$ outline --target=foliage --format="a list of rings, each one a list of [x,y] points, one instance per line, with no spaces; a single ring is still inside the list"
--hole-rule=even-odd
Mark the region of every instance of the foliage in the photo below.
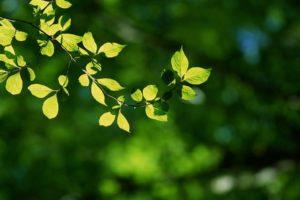
[[[102,53],[108,58],[113,58],[119,55],[125,46],[120,44],[107,42],[102,45],[97,45],[92,32],[86,32],[82,36],[66,32],[71,26],[72,19],[65,16],[56,14],[58,9],[69,9],[72,5],[70,2],[65,0],[47,1],[43,0],[32,0],[28,3],[33,6],[34,14],[39,21],[38,26],[30,22],[2,17],[0,23],[1,37],[0,44],[4,48],[4,53],[0,55],[0,59],[4,64],[6,68],[1,69],[1,82],[6,81],[6,90],[13,95],[21,94],[23,86],[23,78],[20,74],[24,71],[29,74],[31,82],[35,80],[35,71],[27,65],[21,52],[15,53],[14,44],[14,39],[21,42],[25,41],[28,35],[27,33],[16,29],[13,23],[20,23],[30,26],[40,33],[36,39],[39,46],[41,55],[49,57],[53,57],[57,47],[62,49],[70,59],[66,75],[60,75],[58,79],[59,85],[58,89],[52,89],[42,84],[36,83],[30,84],[28,87],[32,95],[38,98],[45,98],[42,108],[43,113],[47,118],[52,119],[58,115],[59,109],[59,100],[61,95],[70,96],[67,89],[68,83],[69,69],[71,65],[78,67],[83,73],[78,79],[79,83],[84,87],[90,87],[93,98],[100,104],[107,107],[107,112],[101,115],[98,124],[106,127],[112,125],[116,118],[118,127],[126,132],[130,132],[130,126],[126,118],[122,112],[123,107],[130,107],[134,108],[139,107],[144,108],[146,115],[151,119],[161,121],[167,121],[168,103],[173,92],[178,94],[180,98],[186,101],[190,101],[196,96],[196,92],[188,85],[199,85],[207,81],[211,70],[198,67],[193,67],[188,70],[189,62],[182,48],[173,55],[171,59],[172,70],[164,70],[162,74],[162,80],[168,85],[165,92],[159,91],[158,85],[147,85],[142,90],[138,89],[130,95],[123,93],[116,96],[113,92],[123,91],[125,88],[117,81],[111,78],[103,78],[101,75],[102,67],[99,59]],[[112,99],[114,103],[107,103],[108,98]]]

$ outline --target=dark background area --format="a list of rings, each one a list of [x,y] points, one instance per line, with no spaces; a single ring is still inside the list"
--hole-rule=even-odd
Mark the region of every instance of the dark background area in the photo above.
[[[161,84],[160,75],[162,68],[170,68],[170,57],[182,44],[191,66],[212,67],[212,73],[209,81],[197,88],[197,98],[189,104],[176,98],[171,101],[171,106],[168,123],[159,123],[146,118],[143,110],[125,110],[134,132],[129,135],[119,130],[116,126],[105,128],[98,126],[98,117],[106,110],[93,100],[88,89],[80,87],[77,80],[80,73],[76,67],[72,67],[69,88],[71,95],[67,101],[61,103],[59,116],[53,120],[46,120],[41,111],[42,101],[33,97],[25,89],[20,96],[11,96],[4,90],[4,84],[0,84],[0,200],[12,199],[49,200],[57,199],[66,200],[88,199],[137,200],[157,199],[176,200],[188,199],[195,200],[205,199],[246,200],[300,200],[299,146],[300,122],[300,55],[300,7],[298,1],[264,1],[258,0],[248,1],[228,0],[224,1],[210,0],[163,0],[157,1],[135,0],[96,0],[92,1],[74,1],[71,10],[58,12],[72,17],[72,27],[70,32],[80,35],[87,31],[92,31],[99,45],[109,41],[128,45],[115,59],[102,59],[103,75],[114,78],[130,89],[148,84]],[[33,32],[30,39],[19,48],[38,74],[36,82],[55,87],[58,75],[66,72],[68,58],[58,48],[54,57],[50,59],[39,55]],[[34,21],[26,1],[14,0],[0,0],[0,15]],[[21,24],[20,29],[30,30]]]

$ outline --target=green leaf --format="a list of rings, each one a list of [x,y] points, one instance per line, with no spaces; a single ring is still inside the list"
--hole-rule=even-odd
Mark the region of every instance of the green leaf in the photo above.
[[[66,31],[71,25],[71,18],[68,17],[64,15],[59,18],[59,23],[61,30],[62,31]]]
[[[127,120],[123,114],[122,115],[121,111],[120,109],[117,119],[117,124],[119,128],[129,133],[130,133],[130,126]]]
[[[6,70],[0,69],[0,83],[4,82],[6,79],[8,75],[8,72]]]
[[[80,43],[82,39],[82,37],[72,34],[64,33],[66,34],[62,34],[57,37],[56,40],[63,45],[63,47],[67,49],[67,50],[71,52],[79,50],[78,49],[78,43]]]
[[[193,99],[196,95],[196,93],[191,87],[184,85],[181,87],[180,94],[181,98],[184,100],[189,101]]]
[[[17,57],[17,62],[18,66],[22,67],[26,66],[26,61],[25,61],[23,56],[21,55]]]
[[[107,43],[103,44],[100,48],[99,47],[98,54],[100,53],[104,53],[106,57],[110,58],[115,57],[120,53],[125,46],[126,45],[122,45],[115,43]]]
[[[52,119],[56,117],[58,113],[59,109],[58,100],[57,101],[57,96],[56,94],[46,99],[43,104],[42,109],[43,113],[48,119]]]
[[[151,104],[149,105],[147,105],[145,109],[145,112],[148,118],[149,117],[151,119],[164,122],[168,120],[168,118],[165,112],[162,111],[157,109]]]
[[[57,0],[55,1],[57,6],[63,9],[67,9],[71,7],[73,5],[71,3],[65,0]]]
[[[13,58],[15,58],[15,53],[14,49],[12,45],[8,45],[10,46],[6,46],[4,49],[5,55],[9,58],[15,59]]]
[[[96,54],[97,52],[97,45],[95,41],[91,32],[86,32],[88,33],[85,33],[82,39],[83,46],[88,50],[93,53]]]
[[[64,75],[60,75],[58,79],[60,86],[65,87],[67,87],[69,80],[68,82],[68,77]]]
[[[41,48],[40,50],[42,55],[44,55],[50,57],[54,54],[54,46],[52,42],[53,41],[47,40],[49,41],[41,40],[37,40],[38,43]]]
[[[40,29],[48,35],[50,36],[54,36],[59,30],[60,32],[60,28],[61,28],[59,24],[56,24],[50,25],[46,22],[41,22],[40,25]]]
[[[0,26],[0,45],[5,46],[6,46],[10,45],[15,35],[16,30],[15,29],[8,26]]]
[[[50,93],[54,91],[53,90],[46,86],[39,84],[33,84],[29,86],[28,89],[31,93],[34,96],[38,98],[44,98],[50,94]]]
[[[188,64],[188,60],[182,48],[181,47],[180,51],[176,51],[174,55],[172,56],[171,61],[172,67],[174,71],[176,71],[179,76],[181,79],[186,72],[188,68],[189,62]]]
[[[40,0],[31,0],[29,4],[35,6],[36,6],[41,10],[42,10],[50,3],[48,1]]]
[[[108,89],[112,91],[119,91],[124,89],[124,87],[123,87],[115,80],[107,78],[100,78],[102,79],[97,79],[97,80],[100,84],[104,86]]]
[[[101,89],[93,82],[91,88],[91,93],[94,99],[101,104],[106,106],[105,100],[105,96]]]
[[[137,102],[141,102],[143,99],[143,95],[141,90],[139,89],[138,89],[132,93],[131,96],[132,99]]]
[[[189,83],[194,85],[198,85],[203,83],[206,82],[210,75],[211,69],[206,69],[198,67],[192,67],[194,68],[190,68],[185,75],[183,80]]]
[[[27,70],[29,74],[30,80],[30,81],[34,81],[36,77],[34,70],[31,68],[27,67]]]
[[[116,117],[116,115],[115,115],[110,112],[105,112],[107,113],[102,114],[100,118],[99,119],[99,125],[106,127],[111,126],[113,123]]]
[[[23,85],[23,82],[19,71],[18,73],[17,73],[13,75],[9,76],[6,82],[6,90],[13,95],[16,95],[21,93]]]
[[[25,41],[27,38],[28,34],[25,32],[20,31],[16,31],[15,37],[17,41]]]
[[[89,86],[89,79],[87,74],[83,74],[78,78],[80,79],[78,79],[80,84],[85,87]]]
[[[150,101],[154,100],[157,95],[158,91],[158,90],[157,86],[153,85],[150,85],[146,86],[143,90],[143,94],[144,98],[148,101]]]
[[[7,55],[1,54],[0,55],[0,61],[4,62],[5,63],[14,67],[16,67],[16,63],[15,63],[14,59],[11,59],[6,56]]]
[[[164,69],[161,75],[161,77],[164,83],[168,85],[174,81],[175,79],[173,71]]]

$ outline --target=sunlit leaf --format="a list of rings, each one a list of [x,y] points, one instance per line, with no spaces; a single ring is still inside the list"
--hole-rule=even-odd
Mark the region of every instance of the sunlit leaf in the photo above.
[[[30,81],[34,81],[36,77],[34,70],[31,68],[27,67],[27,70],[29,74],[30,80]]]
[[[206,69],[198,67],[193,67],[188,70],[184,77],[184,81],[188,82],[189,83],[194,85],[198,85],[203,83],[206,82],[210,75],[211,69]]]
[[[20,54],[17,58],[17,62],[18,66],[22,67],[26,66],[26,61],[25,61],[23,56],[21,55]]]
[[[174,55],[172,56],[171,61],[172,66],[173,70],[177,72],[177,73],[181,78],[185,74],[188,68],[189,62],[188,64],[188,60],[182,48],[181,47],[180,51],[176,51]]]
[[[4,26],[0,26],[0,45],[5,46],[10,45],[15,35],[15,29],[13,28],[8,27]]]
[[[80,84],[85,87],[89,86],[89,79],[87,74],[83,74],[78,78],[80,79],[78,79]]]
[[[71,25],[71,18],[68,17],[64,15],[59,18],[59,23],[61,30],[62,31],[66,31]]]
[[[150,85],[146,86],[143,90],[143,94],[144,98],[148,101],[150,101],[154,100],[157,95],[158,91],[158,90],[157,86],[153,85]]]
[[[86,49],[95,54],[97,53],[97,45],[95,41],[91,32],[88,32],[84,34],[82,40],[83,45]]]
[[[64,34],[62,34],[57,37],[56,40],[63,45],[63,47],[69,51],[74,52],[72,51],[77,51],[78,49],[78,43],[80,43],[82,39],[82,37],[72,34],[66,33]]]
[[[42,10],[49,4],[49,2],[44,0],[31,0],[29,4],[35,6],[36,6]]]
[[[130,126],[127,120],[123,114],[122,114],[120,110],[117,118],[117,124],[119,128],[129,133],[130,133]]]
[[[0,83],[4,82],[6,79],[8,75],[8,72],[6,70],[0,69]]]
[[[63,9],[67,9],[71,7],[72,5],[69,1],[63,0],[55,0],[57,6]]]
[[[31,93],[34,96],[38,98],[44,98],[52,92],[53,92],[53,90],[46,86],[39,84],[33,84],[29,86],[28,89]]]
[[[40,29],[48,35],[50,36],[54,36],[59,30],[60,32],[60,25],[58,24],[49,25],[49,24],[45,22],[41,22],[40,25]]]
[[[196,95],[196,93],[191,87],[184,85],[183,85],[180,90],[180,95],[183,100],[189,101],[193,99]]]
[[[67,87],[69,81],[67,76],[63,75],[60,75],[58,79],[60,86],[65,87]]]
[[[5,63],[14,67],[18,66],[17,65],[14,60],[15,59],[11,59],[9,58],[4,54],[0,54],[0,61],[4,62]]]
[[[99,47],[98,54],[100,53],[104,53],[106,57],[110,58],[115,57],[120,53],[125,46],[126,45],[122,45],[115,43],[107,43],[103,44],[100,48]]]
[[[17,41],[25,41],[27,38],[28,34],[25,32],[20,31],[16,31],[15,37]]]
[[[99,119],[99,125],[106,127],[111,126],[113,123],[116,117],[116,115],[115,115],[110,112],[105,112],[107,113],[102,114],[100,118]]]
[[[157,109],[151,104],[149,105],[147,105],[145,109],[145,112],[148,118],[149,117],[151,119],[164,122],[168,120],[168,118],[165,112],[162,111]]]
[[[46,99],[43,104],[42,109],[43,113],[48,119],[52,119],[56,117],[58,113],[59,109],[58,100],[57,101],[57,96],[56,94]]]
[[[54,54],[54,46],[52,42],[53,41],[47,40],[49,41],[43,40],[37,40],[39,45],[41,48],[40,50],[42,55],[44,55],[50,57]]]
[[[101,104],[106,106],[105,100],[105,96],[102,90],[93,82],[91,88],[91,93],[94,99]]]
[[[132,99],[137,102],[141,102],[143,99],[143,95],[141,90],[139,89],[138,89],[132,93],[131,96]]]
[[[115,80],[107,78],[100,78],[102,79],[97,79],[97,80],[99,83],[107,88],[112,91],[119,91],[124,89],[124,87],[123,87]]]
[[[17,73],[8,77],[6,83],[6,90],[13,95],[16,95],[21,93],[23,85],[23,82],[21,77],[20,72]]]

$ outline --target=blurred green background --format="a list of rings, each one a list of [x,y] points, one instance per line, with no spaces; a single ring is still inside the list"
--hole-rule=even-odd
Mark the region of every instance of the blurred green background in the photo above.
[[[295,0],[252,1],[226,0],[152,0],[96,0],[92,1],[72,1],[73,7],[67,11],[58,13],[70,15],[73,21],[71,32],[81,35],[87,31],[92,31],[99,44],[109,41],[128,45],[117,59],[102,59],[104,76],[113,77],[129,88],[154,83],[162,84],[160,77],[161,69],[170,67],[170,57],[182,44],[192,66],[213,67],[209,81],[199,87],[196,100],[188,104],[176,99],[172,100],[169,122],[161,123],[146,119],[143,110],[126,111],[134,134],[127,135],[115,126],[111,128],[98,127],[97,122],[104,109],[92,99],[89,91],[79,86],[77,79],[80,73],[75,67],[71,68],[70,98],[61,104],[59,117],[48,121],[41,112],[42,101],[31,96],[25,89],[20,96],[11,96],[4,90],[4,84],[0,84],[0,200],[20,199],[27,200],[89,200],[100,199],[123,200],[146,200],[150,199],[173,200],[213,200],[217,199],[234,200],[300,200],[300,175],[299,171],[300,145],[300,81],[300,3]],[[66,71],[68,59],[59,49],[52,60],[39,55],[38,46],[31,37],[20,49],[37,73],[37,82],[56,87],[58,75]],[[0,0],[0,15],[33,21],[28,1],[14,0]],[[26,26],[17,26],[21,29],[28,30]]]

